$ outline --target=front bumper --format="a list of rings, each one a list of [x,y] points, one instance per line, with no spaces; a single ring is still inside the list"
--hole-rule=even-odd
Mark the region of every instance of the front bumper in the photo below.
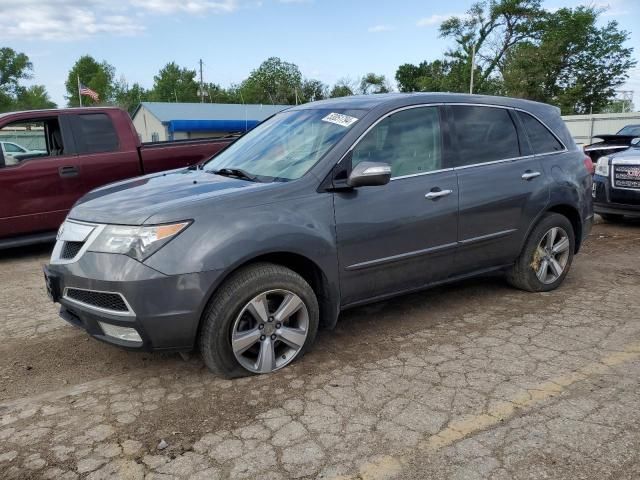
[[[616,189],[612,188],[610,178],[595,174],[594,179],[593,190],[594,212],[600,214],[613,214],[640,217],[640,190],[620,189]]]
[[[54,301],[61,303],[60,316],[68,322],[85,330],[96,339],[127,348],[138,350],[191,350],[194,345],[201,316],[217,276],[216,271],[167,276],[127,256],[114,254],[87,252],[77,262],[62,264],[52,264],[45,267],[45,275],[48,290]],[[78,301],[64,294],[70,289],[96,292],[110,292],[121,295],[128,307],[126,312],[116,312]],[[141,342],[124,341],[107,334],[100,323],[133,329],[138,332]]]

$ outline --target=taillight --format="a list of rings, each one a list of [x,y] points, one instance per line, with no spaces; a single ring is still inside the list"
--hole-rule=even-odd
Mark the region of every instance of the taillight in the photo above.
[[[589,156],[585,156],[584,159],[584,165],[588,172],[592,175],[595,173],[595,168],[594,164],[592,160]]]

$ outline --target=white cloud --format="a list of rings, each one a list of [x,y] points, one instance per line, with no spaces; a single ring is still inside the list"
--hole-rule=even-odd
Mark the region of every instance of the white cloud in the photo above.
[[[449,14],[434,14],[430,16],[419,19],[416,25],[419,27],[427,27],[439,25],[444,21],[452,17],[466,18],[466,14],[454,13]]]
[[[262,6],[261,0],[49,0],[0,0],[0,39],[45,40],[73,40],[98,35],[132,36],[143,33],[146,28],[143,22],[146,15],[193,15],[230,14],[241,8]],[[279,0],[283,2],[308,0]]]
[[[103,0],[61,0],[55,3],[46,3],[36,0],[1,0],[0,5],[0,38],[6,38],[58,40],[81,38],[102,33],[116,35],[134,35],[142,32],[144,28],[125,15],[119,5],[111,5]]]
[[[390,25],[376,25],[368,28],[368,32],[373,33],[378,33],[391,31],[395,30],[395,27]]]
[[[190,14],[225,13],[230,13],[238,9],[241,3],[237,0],[186,0],[182,1],[178,0],[132,0],[131,5],[152,13],[167,14],[182,12]]]

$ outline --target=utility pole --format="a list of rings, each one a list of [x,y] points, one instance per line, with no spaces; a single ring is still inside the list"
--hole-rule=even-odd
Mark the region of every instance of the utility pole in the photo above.
[[[471,63],[470,87],[470,89],[469,93],[473,95],[474,80],[475,60],[475,42],[472,46]]]
[[[199,61],[200,81],[200,91],[201,103],[204,103],[204,99],[205,93],[203,83],[203,62],[201,58]]]

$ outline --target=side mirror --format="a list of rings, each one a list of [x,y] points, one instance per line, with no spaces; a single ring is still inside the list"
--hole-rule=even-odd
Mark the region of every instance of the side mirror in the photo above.
[[[372,186],[378,186],[387,184],[390,180],[391,176],[391,168],[389,164],[380,162],[361,162],[354,167],[347,180],[347,185],[351,187]]]
[[[640,137],[636,137],[631,140],[630,145],[636,147],[640,147]]]

